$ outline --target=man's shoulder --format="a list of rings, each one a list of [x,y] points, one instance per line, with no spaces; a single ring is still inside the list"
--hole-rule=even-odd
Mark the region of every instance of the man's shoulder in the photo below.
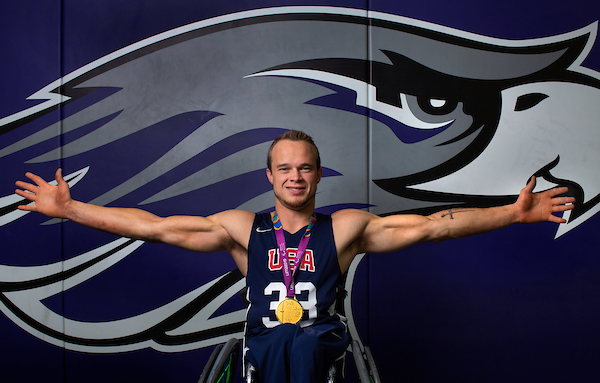
[[[255,218],[255,213],[244,210],[227,210],[207,217],[227,231],[227,233],[239,243],[245,246]]]
[[[360,236],[368,224],[377,216],[366,211],[355,209],[345,209],[334,212],[332,215],[332,224],[335,236],[349,236],[349,238],[356,239],[357,236]]]
[[[336,222],[353,223],[358,223],[362,221],[367,221],[377,216],[369,212],[363,210],[355,209],[343,209],[335,212],[331,214],[332,221]]]
[[[250,223],[251,225],[254,220],[256,214],[252,212],[244,210],[232,209],[233,210],[228,210],[217,213],[209,217],[216,220],[220,222],[234,220],[238,222]]]

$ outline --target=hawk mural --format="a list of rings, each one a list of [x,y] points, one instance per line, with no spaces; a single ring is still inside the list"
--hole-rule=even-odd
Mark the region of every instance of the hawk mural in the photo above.
[[[185,214],[208,215],[231,207],[261,212],[273,208],[272,190],[264,175],[266,151],[272,139],[291,128],[311,133],[322,152],[324,172],[317,199],[318,210],[325,213],[348,207],[368,209],[377,214],[427,212],[453,206],[490,206],[513,201],[531,176],[538,177],[538,190],[566,184],[579,202],[556,231],[555,239],[582,225],[600,210],[600,177],[594,165],[600,160],[598,125],[600,96],[600,74],[581,65],[595,43],[597,23],[559,36],[520,41],[491,38],[389,14],[330,7],[282,7],[241,12],[200,21],[147,38],[90,63],[49,84],[40,84],[40,89],[29,97],[36,105],[0,119],[0,157],[5,179],[21,179],[27,170],[51,178],[57,161],[61,162],[75,198],[100,205],[141,207],[160,215]],[[245,282],[230,262],[191,271],[177,282],[160,280],[165,293],[149,303],[126,302],[94,304],[95,291],[137,283],[136,277],[151,279],[160,272],[139,271],[147,266],[158,270],[166,263],[159,256],[183,257],[179,251],[124,238],[116,239],[62,222],[65,231],[87,239],[71,246],[65,242],[65,259],[44,257],[42,253],[18,259],[9,234],[4,237],[7,259],[0,261],[0,309],[12,322],[39,339],[66,349],[91,353],[112,353],[151,348],[167,353],[208,347],[243,333],[244,308],[236,299]],[[0,201],[0,232],[22,227],[37,231],[42,239],[55,237],[61,222],[15,210],[23,201],[6,188]],[[361,256],[348,274],[346,309],[354,337],[361,338],[352,318],[352,284]],[[211,256],[194,261],[195,267],[213,262]],[[73,304],[74,309],[64,310],[59,295]]]

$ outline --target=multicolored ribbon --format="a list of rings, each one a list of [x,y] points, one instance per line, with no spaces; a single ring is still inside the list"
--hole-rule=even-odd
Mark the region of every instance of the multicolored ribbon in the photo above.
[[[290,271],[290,265],[282,225],[276,211],[273,217],[273,221],[279,252],[280,259],[282,263],[282,267],[284,280],[287,290],[287,297],[292,299],[295,295],[295,287],[293,283],[294,276],[302,260],[308,243],[310,238],[312,228],[313,228],[316,222],[316,216],[313,214],[309,220],[309,223],[305,232],[299,244],[294,261],[294,270]]]

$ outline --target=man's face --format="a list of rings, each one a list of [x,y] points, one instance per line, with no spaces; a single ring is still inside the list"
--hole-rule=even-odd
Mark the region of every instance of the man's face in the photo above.
[[[285,207],[294,210],[300,210],[307,207],[314,208],[314,197],[322,174],[322,170],[316,168],[316,154],[307,142],[301,141],[281,140],[273,147],[271,170],[267,169],[267,175],[269,180],[273,185],[273,190],[278,202]]]

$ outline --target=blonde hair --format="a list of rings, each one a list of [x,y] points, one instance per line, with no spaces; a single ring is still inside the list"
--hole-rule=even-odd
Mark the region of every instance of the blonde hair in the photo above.
[[[290,130],[277,137],[272,143],[268,151],[267,158],[267,168],[271,171],[272,159],[272,152],[274,147],[278,142],[282,140],[299,141],[303,141],[309,143],[314,150],[316,157],[316,162],[317,170],[321,168],[321,161],[319,151],[311,136],[302,131],[296,130]]]

